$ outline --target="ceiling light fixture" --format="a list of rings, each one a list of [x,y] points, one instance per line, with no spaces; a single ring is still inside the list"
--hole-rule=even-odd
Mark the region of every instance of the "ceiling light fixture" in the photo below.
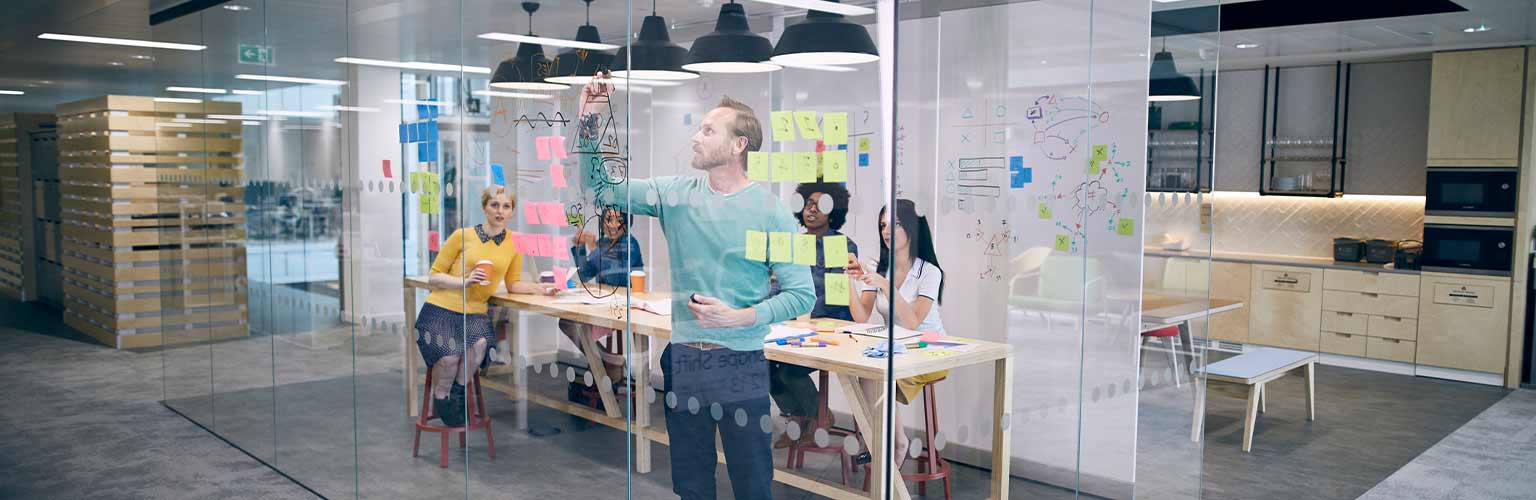
[[[819,11],[848,16],[858,16],[876,14],[875,10],[867,7],[847,5],[832,1],[812,0],[754,0],[758,2],[778,5],[809,10]]]
[[[420,105],[444,107],[452,107],[454,102],[446,101],[433,101],[419,100],[397,99],[384,99],[383,102],[392,104],[411,105]]]
[[[261,121],[274,119],[270,116],[248,115],[236,115],[214,114],[209,114],[207,118],[217,119],[232,120]]]
[[[156,48],[174,50],[197,51],[205,50],[207,46],[203,45],[162,42],[117,38],[49,33],[44,33],[37,36],[41,39],[87,43]]]
[[[238,95],[262,95],[265,93],[263,91],[255,90],[236,89],[229,92]]]
[[[328,118],[332,116],[331,112],[309,111],[266,110],[257,110],[256,113],[262,115],[289,117],[324,118]]]
[[[200,99],[183,98],[155,97],[152,101],[166,103],[174,103],[195,104],[204,102]]]
[[[859,71],[855,67],[844,65],[832,65],[810,64],[797,64],[785,63],[781,65],[788,68],[806,69],[809,70],[836,72],[848,72]]]
[[[116,66],[121,66],[125,65],[125,63],[118,61],[114,61],[107,63],[111,66],[118,67]]]
[[[205,119],[183,118],[175,118],[171,121],[178,123],[199,124],[224,124],[228,121],[220,119]]]
[[[155,59],[152,56],[140,54],[135,54],[130,56],[130,58],[138,60],[151,60]]]
[[[559,90],[568,89],[568,85],[543,81],[546,77],[554,76],[553,65],[545,55],[541,44],[526,41],[519,44],[516,54],[512,59],[504,60],[499,63],[492,77],[489,85],[494,88],[520,90]],[[539,8],[539,2],[521,2],[522,9],[528,14],[529,36],[533,37],[533,15]]]
[[[486,90],[475,90],[470,94],[491,97],[499,97],[523,99],[552,99],[556,96],[545,94],[522,93],[516,92],[506,92]]]
[[[560,52],[555,59],[554,75],[544,79],[549,82],[573,85],[584,85],[592,79],[593,75],[610,70],[614,59],[613,54],[596,50],[573,48]],[[590,12],[592,0],[583,0],[586,5],[586,23],[578,28],[575,40],[595,43],[602,41],[597,28],[590,22]],[[619,48],[613,44],[612,48]]]
[[[251,10],[251,7],[235,4],[230,4],[228,5],[223,5],[222,8],[229,11],[238,12],[242,12]]]
[[[766,38],[751,31],[744,7],[733,0],[729,3],[721,5],[714,31],[696,39],[689,50],[686,64],[682,68],[691,71],[717,73],[755,73],[777,71],[783,66],[766,62],[773,55],[773,44]]]
[[[333,62],[345,64],[384,67],[424,71],[457,72],[481,74],[491,74],[491,69],[487,67],[453,65],[440,63],[395,61],[348,57],[338,57]]]
[[[317,109],[328,111],[347,112],[364,112],[368,113],[379,112],[380,108],[351,106],[335,105],[318,106]]]
[[[24,91],[12,90],[0,90],[0,95],[24,95],[25,93]]]
[[[1260,44],[1256,43],[1239,43],[1234,46],[1239,49],[1246,49],[1257,48],[1261,46]]]
[[[814,10],[808,12],[804,20],[786,28],[773,52],[772,62],[790,64],[824,64],[831,65],[864,63],[879,60],[878,51],[866,28],[861,25],[847,21],[842,14]]]
[[[170,86],[165,88],[166,91],[177,92],[199,93],[210,94],[225,94],[229,92],[226,89],[214,88],[187,87],[181,86]]]
[[[1490,31],[1493,29],[1488,27],[1484,24],[1480,23],[1477,27],[1468,27],[1461,30],[1466,33],[1477,33]]]
[[[237,74],[234,78],[243,80],[264,81],[291,83],[314,84],[318,85],[343,86],[347,84],[347,81],[297,77],[251,74]],[[337,62],[343,62],[338,60]]]
[[[688,57],[688,50],[670,41],[666,20],[657,14],[655,0],[652,0],[652,14],[644,18],[638,38],[631,43],[620,48],[615,58],[613,75],[622,77],[652,80],[689,80],[698,78],[699,74],[682,69],[682,65]]]
[[[1202,98],[1199,90],[1192,78],[1178,72],[1172,54],[1166,50],[1166,38],[1163,38],[1163,50],[1155,54],[1150,68],[1148,101],[1159,102],[1196,100]]]

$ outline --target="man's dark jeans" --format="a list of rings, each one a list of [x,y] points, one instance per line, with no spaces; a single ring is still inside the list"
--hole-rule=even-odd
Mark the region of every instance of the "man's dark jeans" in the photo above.
[[[661,360],[665,381],[666,406],[665,415],[670,444],[673,490],[684,500],[712,500],[716,498],[716,456],[715,433],[719,432],[734,497],[738,500],[769,500],[773,471],[772,462],[768,364],[762,351],[737,351],[721,348],[707,350],[683,344],[671,344],[664,351]]]

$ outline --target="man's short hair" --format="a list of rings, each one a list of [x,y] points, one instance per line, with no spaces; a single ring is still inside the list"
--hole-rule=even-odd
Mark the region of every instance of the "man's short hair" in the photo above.
[[[727,108],[733,111],[734,117],[728,124],[730,132],[736,136],[746,137],[748,141],[747,146],[741,156],[742,162],[745,166],[747,152],[758,151],[761,147],[763,138],[762,127],[753,109],[749,106],[728,96],[723,96],[715,108]]]

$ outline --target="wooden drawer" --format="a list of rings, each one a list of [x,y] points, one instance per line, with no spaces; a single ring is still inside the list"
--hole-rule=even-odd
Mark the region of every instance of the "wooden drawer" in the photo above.
[[[1409,318],[1375,315],[1369,315],[1368,320],[1368,329],[1366,333],[1373,337],[1398,339],[1403,340],[1417,340],[1418,321],[1413,318]]]
[[[1326,311],[1333,311],[1410,318],[1418,318],[1418,298],[1398,295],[1385,295],[1367,292],[1355,292],[1332,290],[1324,290],[1322,308]]]
[[[1259,288],[1267,290],[1277,290],[1295,292],[1310,292],[1312,288],[1312,281],[1316,274],[1315,270],[1309,269],[1302,270],[1290,268],[1282,268],[1260,267],[1255,266],[1259,276],[1258,284]]]
[[[1327,269],[1324,272],[1324,289],[1334,290],[1375,293],[1382,294],[1417,297],[1419,292],[1420,284],[1419,276],[1407,274]]]
[[[1367,353],[1367,337],[1363,335],[1332,332],[1322,332],[1320,350],[1329,353],[1361,357],[1365,357]]]
[[[1366,350],[1366,357],[1377,359],[1413,363],[1415,358],[1416,343],[1412,341],[1374,337],[1367,337]]]
[[[1317,351],[1319,347],[1319,335],[1321,331],[1321,306],[1323,291],[1320,286],[1313,286],[1315,281],[1321,279],[1320,269],[1288,266],[1253,265],[1253,279],[1251,293],[1248,340],[1254,344],[1310,351]]]
[[[1368,315],[1359,313],[1332,311],[1323,311],[1322,316],[1322,331],[1363,335],[1368,333]]]

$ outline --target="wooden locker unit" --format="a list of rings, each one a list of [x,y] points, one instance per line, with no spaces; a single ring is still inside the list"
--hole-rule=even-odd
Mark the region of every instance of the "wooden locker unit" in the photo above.
[[[1250,309],[1249,342],[1257,344],[1311,351],[1319,351],[1322,316],[1322,269],[1305,267],[1266,265],[1253,265],[1251,296],[1253,305]]]
[[[246,291],[245,217],[240,120],[208,119],[208,115],[240,115],[240,102],[166,103],[135,96],[104,96],[58,106],[61,190],[63,212],[65,323],[105,343],[121,348],[147,347],[245,336],[249,327]]]
[[[1523,107],[1525,47],[1501,49],[1443,52],[1433,54],[1431,81],[1427,161],[1429,167],[1518,167],[1520,155],[1521,113]]]

